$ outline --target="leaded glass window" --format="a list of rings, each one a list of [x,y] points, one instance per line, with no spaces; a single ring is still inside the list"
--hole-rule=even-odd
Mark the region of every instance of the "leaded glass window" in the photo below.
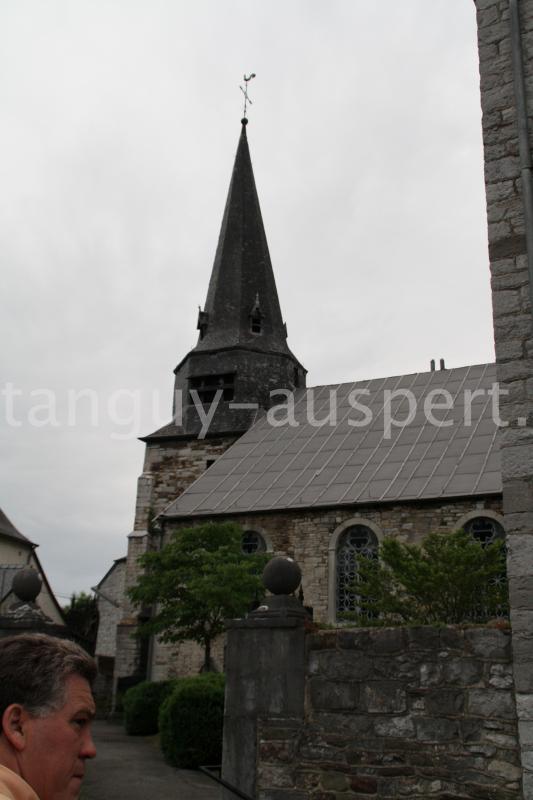
[[[375,534],[367,527],[363,525],[353,525],[346,529],[338,539],[336,558],[336,578],[337,582],[336,601],[336,608],[337,614],[359,611],[359,596],[353,592],[353,586],[358,582],[358,557],[363,556],[375,558],[377,554],[378,544]]]
[[[253,554],[262,552],[266,552],[266,544],[262,536],[254,530],[248,530],[243,533],[242,540],[242,551],[247,554]]]
[[[504,531],[502,526],[494,519],[486,517],[477,517],[468,521],[464,526],[464,530],[481,543],[483,547],[496,541],[504,538]]]
[[[501,524],[492,518],[486,517],[477,517],[468,521],[464,526],[464,530],[468,533],[484,547],[494,543],[505,538],[505,533]],[[483,622],[488,616],[503,617],[508,617],[508,608],[506,604],[497,607],[494,612],[489,612],[485,606],[480,605],[477,611],[477,615]],[[507,579],[505,569],[501,574],[491,579],[490,584],[503,588],[507,586]]]

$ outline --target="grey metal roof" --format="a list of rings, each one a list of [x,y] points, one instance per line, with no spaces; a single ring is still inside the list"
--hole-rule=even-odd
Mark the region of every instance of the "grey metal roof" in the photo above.
[[[492,397],[487,394],[497,379],[494,363],[307,389],[296,396],[295,419],[298,425],[274,427],[264,416],[213,464],[210,469],[162,512],[165,517],[230,514],[271,510],[444,498],[500,493],[501,485],[498,429],[492,413]],[[411,391],[417,406],[412,423],[403,427],[392,427],[390,438],[384,436],[384,392]],[[434,411],[435,419],[448,423],[446,427],[430,424],[423,409],[424,400],[432,390],[447,390],[453,400],[453,409]],[[331,392],[336,396],[337,424],[316,426],[307,419],[307,402],[314,402],[316,420],[326,416]],[[350,392],[368,391],[357,400],[372,411],[372,423],[356,428],[352,423],[363,420],[363,414],[350,406]],[[391,407],[394,419],[405,419],[409,408],[406,396],[393,396]],[[465,424],[465,411],[471,405],[471,424]],[[476,394],[468,401],[468,392]]]

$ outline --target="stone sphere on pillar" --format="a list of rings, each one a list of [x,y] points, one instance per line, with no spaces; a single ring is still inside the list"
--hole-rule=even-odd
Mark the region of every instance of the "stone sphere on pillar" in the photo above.
[[[17,598],[25,602],[34,602],[42,589],[42,580],[36,571],[30,567],[26,567],[17,572],[13,580],[12,589]]]
[[[271,559],[265,567],[262,576],[264,586],[274,595],[291,595],[299,586],[302,579],[302,574],[299,565],[291,558],[287,556],[279,556]]]

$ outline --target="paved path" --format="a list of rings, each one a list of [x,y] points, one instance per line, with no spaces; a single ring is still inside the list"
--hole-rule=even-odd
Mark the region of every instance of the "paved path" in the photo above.
[[[83,784],[80,800],[220,800],[221,792],[217,784],[199,772],[175,769],[164,762],[155,737],[126,736],[121,724],[96,721],[93,727],[97,756],[95,760],[87,763],[87,773]]]

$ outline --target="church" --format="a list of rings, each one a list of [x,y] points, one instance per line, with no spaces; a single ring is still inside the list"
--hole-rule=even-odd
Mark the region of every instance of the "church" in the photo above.
[[[234,521],[242,527],[242,547],[246,553],[260,550],[292,556],[302,568],[305,604],[312,607],[315,621],[335,623],[338,615],[354,606],[349,587],[357,571],[357,554],[373,552],[385,536],[396,536],[403,542],[418,543],[430,532],[451,532],[462,527],[484,542],[504,536],[498,427],[496,367],[492,363],[449,369],[442,363],[426,372],[331,386],[306,387],[306,369],[289,348],[253,174],[244,117],[206,300],[198,316],[198,342],[176,365],[172,421],[143,439],[146,449],[143,472],[138,481],[134,531],[129,535],[123,582],[126,589],[136,583],[139,555],[162,544],[174,530],[203,521]],[[192,643],[164,645],[155,639],[145,644],[134,637],[140,614],[123,594],[116,633],[115,681],[147,677],[153,680],[200,671],[202,652]],[[222,642],[214,654],[217,665],[223,667]]]

